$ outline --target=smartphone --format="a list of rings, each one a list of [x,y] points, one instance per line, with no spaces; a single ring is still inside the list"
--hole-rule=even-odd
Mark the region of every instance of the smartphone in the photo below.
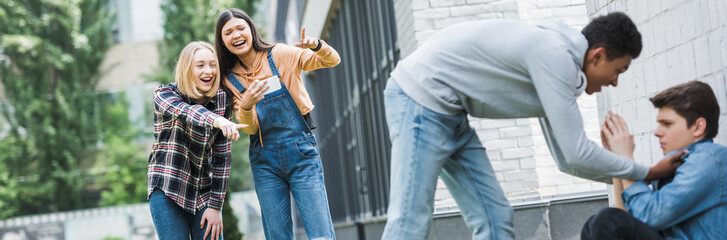
[[[278,76],[274,76],[264,80],[265,86],[269,86],[269,88],[262,94],[265,95],[266,95],[273,92],[278,90],[281,89],[281,85]]]

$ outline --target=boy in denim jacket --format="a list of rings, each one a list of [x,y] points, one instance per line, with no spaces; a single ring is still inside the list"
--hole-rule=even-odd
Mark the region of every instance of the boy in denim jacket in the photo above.
[[[654,132],[665,155],[671,155],[684,151],[688,153],[682,157],[683,161],[673,177],[652,181],[650,189],[647,182],[619,179],[614,179],[617,208],[609,208],[602,210],[587,221],[582,230],[582,239],[727,239],[727,148],[711,140],[717,135],[720,110],[717,100],[710,86],[698,81],[692,81],[666,89],[650,99],[654,106],[659,109],[657,117],[658,126]],[[632,158],[634,146],[633,139],[622,117],[610,113],[602,129],[602,136],[606,148],[620,155]]]

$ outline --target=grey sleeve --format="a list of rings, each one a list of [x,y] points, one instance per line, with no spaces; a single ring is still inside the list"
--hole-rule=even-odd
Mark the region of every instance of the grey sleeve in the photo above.
[[[602,148],[586,137],[579,108],[576,101],[575,85],[579,70],[571,55],[561,49],[552,49],[536,57],[530,57],[527,61],[527,66],[537,93],[543,107],[547,121],[541,121],[542,127],[552,154],[559,168],[566,173],[602,182],[609,182],[604,179],[614,177],[635,180],[643,180],[648,173],[648,168],[640,165],[630,159],[619,156]]]
[[[552,128],[550,124],[546,118],[539,118],[540,125],[544,135],[546,142],[555,162],[557,166],[560,171],[571,175],[595,181],[607,183],[612,185],[612,177],[609,177],[577,168],[565,161],[565,158],[557,142],[553,137]]]

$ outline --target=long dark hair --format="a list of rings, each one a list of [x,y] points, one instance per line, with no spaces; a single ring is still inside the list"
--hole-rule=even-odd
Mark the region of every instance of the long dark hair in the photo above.
[[[221,34],[223,26],[232,18],[239,18],[245,20],[249,26],[253,40],[252,41],[252,47],[257,51],[266,51],[272,48],[275,45],[264,42],[248,14],[241,10],[236,8],[232,8],[221,12],[218,18],[215,31],[215,44],[220,72],[222,74],[227,74],[228,71],[234,67],[234,65],[240,61],[238,57],[229,51],[222,40]]]

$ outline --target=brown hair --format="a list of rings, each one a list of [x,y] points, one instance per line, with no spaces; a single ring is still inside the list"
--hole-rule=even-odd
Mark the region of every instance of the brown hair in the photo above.
[[[716,136],[718,132],[718,124],[720,111],[718,102],[712,89],[708,84],[698,81],[692,81],[677,85],[662,91],[650,99],[655,108],[671,107],[675,112],[686,119],[688,128],[692,126],[698,118],[703,117],[706,121],[705,138],[712,138]]]
[[[207,49],[211,51],[214,56],[215,53],[214,48],[210,43],[199,41],[195,41],[190,43],[181,51],[175,70],[175,81],[181,93],[186,95],[191,98],[197,100],[205,99],[214,97],[219,89],[220,81],[220,76],[219,68],[217,73],[214,77],[211,89],[207,92],[200,92],[194,83],[194,78],[192,75],[192,67],[194,59],[194,54],[201,49]]]
[[[223,11],[218,18],[215,30],[215,48],[217,51],[217,56],[221,72],[221,74],[225,74],[234,67],[234,65],[240,61],[238,57],[229,51],[225,45],[222,38],[222,28],[232,17],[243,19],[249,26],[253,40],[252,41],[252,47],[257,51],[266,51],[272,48],[275,45],[264,42],[248,14],[241,10],[236,8],[231,8],[231,9]]]

